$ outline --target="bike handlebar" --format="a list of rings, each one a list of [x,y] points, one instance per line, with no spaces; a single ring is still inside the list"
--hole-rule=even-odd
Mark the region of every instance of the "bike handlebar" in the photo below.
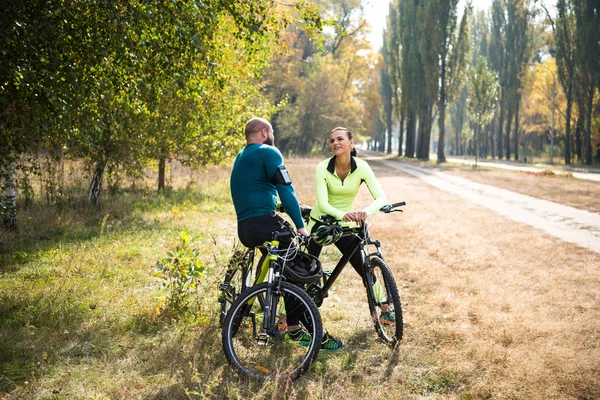
[[[406,205],[406,202],[404,201],[400,201],[402,202],[399,202],[384,206],[380,209],[380,211],[385,213],[396,212],[402,212],[402,210],[395,210],[395,208],[400,207]]]

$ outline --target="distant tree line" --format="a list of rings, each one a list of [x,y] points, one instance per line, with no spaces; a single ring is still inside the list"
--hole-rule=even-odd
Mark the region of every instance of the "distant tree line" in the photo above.
[[[468,4],[458,20],[457,0],[392,0],[389,10],[387,28],[384,34],[382,81],[381,94],[388,141],[386,151],[392,152],[392,132],[399,139],[398,154],[427,160],[431,151],[437,152],[437,162],[444,162],[447,151],[454,155],[470,154],[499,159],[522,159],[519,150],[537,143],[541,151],[554,138],[550,128],[551,111],[557,114],[557,140],[566,164],[570,164],[574,156],[580,163],[591,164],[600,142],[600,99],[598,95],[600,80],[600,3],[593,0],[557,0],[555,9],[549,10],[532,0],[494,0],[490,10],[474,13]],[[475,102],[494,103],[492,118],[481,118],[481,114],[475,111]],[[486,68],[492,74],[491,89],[477,84],[469,85],[470,78],[487,76]],[[436,148],[432,149],[434,121],[438,122]],[[467,73],[472,69],[478,69],[477,73]],[[448,127],[453,137],[447,137]],[[576,125],[573,135],[572,122]],[[485,93],[475,91],[485,89]]]
[[[281,34],[290,53],[281,55],[273,60],[265,71],[265,93],[272,103],[281,105],[272,117],[277,146],[282,152],[290,154],[302,154],[319,153],[326,150],[330,131],[337,126],[345,126],[351,129],[358,141],[371,141],[381,130],[381,99],[379,95],[380,69],[381,60],[365,37],[368,28],[361,0],[315,0],[328,27],[318,41],[310,37],[305,30],[299,30],[292,27]]]

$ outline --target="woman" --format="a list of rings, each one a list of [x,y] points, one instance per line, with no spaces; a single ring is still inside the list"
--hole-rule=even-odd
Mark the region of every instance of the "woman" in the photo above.
[[[311,212],[308,230],[313,234],[321,224],[321,216],[330,215],[343,222],[349,224],[353,222],[361,224],[369,215],[374,214],[388,202],[369,165],[363,160],[356,158],[357,152],[354,146],[353,136],[349,128],[337,127],[330,132],[329,146],[334,155],[318,164],[316,168],[316,182],[317,202]],[[354,211],[354,202],[360,186],[364,181],[374,199],[370,205],[358,211]],[[354,240],[352,235],[338,239],[335,244],[342,254],[346,254],[353,248]],[[356,250],[349,261],[359,275],[363,276],[363,253]],[[390,324],[395,324],[395,315],[389,311],[389,305],[381,305],[382,312],[380,317],[381,323]],[[309,246],[309,253],[318,257],[323,247],[312,240]],[[375,291],[379,294],[383,292],[380,286],[376,283]]]

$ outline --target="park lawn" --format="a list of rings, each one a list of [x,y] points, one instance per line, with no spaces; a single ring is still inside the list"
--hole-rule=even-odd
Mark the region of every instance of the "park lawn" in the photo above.
[[[290,398],[335,399],[339,398],[444,399],[515,398],[531,399],[596,398],[600,395],[598,305],[600,256],[557,240],[424,185],[420,180],[373,166],[390,201],[407,200],[406,212],[374,217],[372,235],[382,241],[385,258],[396,276],[405,311],[405,340],[396,352],[378,341],[369,318],[365,295],[358,275],[348,267],[321,308],[325,328],[345,342],[344,351],[320,356],[307,375],[293,384],[261,384],[240,379],[232,371],[222,354],[217,317],[217,286],[236,236],[235,218],[228,191],[228,167],[187,174],[191,183],[162,194],[126,191],[105,198],[102,207],[94,210],[82,205],[36,206],[20,215],[21,233],[0,235],[0,392],[5,399],[85,399]],[[154,264],[175,246],[182,231],[201,236],[197,242],[207,269],[187,311],[169,310],[160,279],[152,274]],[[287,163],[301,202],[314,203],[314,159],[290,159]],[[327,248],[322,259],[327,269],[335,264],[338,251]],[[368,203],[369,193],[362,188],[356,205]]]

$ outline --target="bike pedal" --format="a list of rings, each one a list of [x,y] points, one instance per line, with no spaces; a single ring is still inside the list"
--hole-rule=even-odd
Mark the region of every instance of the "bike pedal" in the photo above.
[[[269,335],[265,333],[259,333],[257,336],[257,341],[258,345],[265,346],[267,345],[269,339]]]
[[[228,284],[219,284],[219,288],[221,291],[228,292],[232,292],[234,291],[234,287]]]

